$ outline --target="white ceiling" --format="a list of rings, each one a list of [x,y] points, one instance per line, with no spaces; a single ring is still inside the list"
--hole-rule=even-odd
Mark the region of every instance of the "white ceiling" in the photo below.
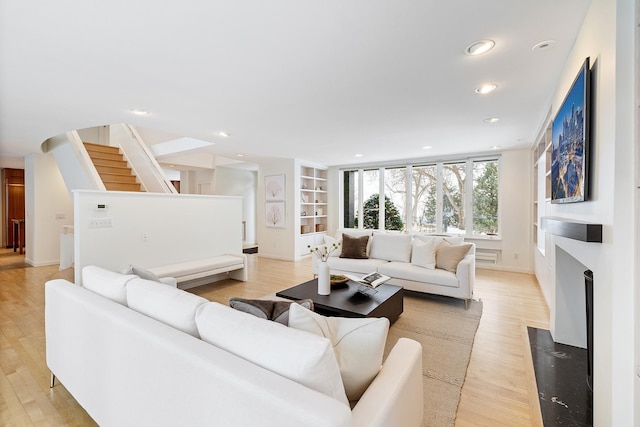
[[[69,130],[125,122],[147,130],[151,144],[181,136],[216,143],[204,150],[214,155],[257,162],[266,157],[298,158],[330,165],[377,162],[486,152],[496,144],[506,149],[530,146],[549,110],[551,97],[590,2],[586,0],[304,0],[193,0],[189,1],[137,0],[88,1],[84,0],[0,0],[0,165],[38,150],[43,140]],[[470,57],[463,52],[470,43],[484,38],[495,39],[496,47],[484,56]],[[484,82],[496,83],[499,89],[485,96],[473,91]],[[534,51],[531,47],[544,40],[556,40],[552,49]],[[132,107],[150,111],[146,117],[130,114]],[[482,123],[488,117],[501,118],[496,124]],[[216,135],[220,130],[232,134],[227,139]]]

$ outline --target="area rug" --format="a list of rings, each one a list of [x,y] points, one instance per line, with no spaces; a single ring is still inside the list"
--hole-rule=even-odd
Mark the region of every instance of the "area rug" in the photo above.
[[[386,348],[388,353],[400,337],[411,338],[421,343],[423,348],[424,419],[423,426],[453,426],[455,419],[462,386],[464,382],[474,340],[483,309],[482,301],[470,301],[469,310],[465,310],[463,301],[445,297],[405,292],[403,315],[390,327]]]

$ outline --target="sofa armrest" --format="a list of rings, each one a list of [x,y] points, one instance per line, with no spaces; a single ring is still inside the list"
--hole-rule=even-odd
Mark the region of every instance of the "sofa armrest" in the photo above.
[[[416,341],[406,338],[400,338],[391,351],[377,376],[365,392],[352,411],[354,426],[361,427],[391,427],[420,426],[423,421],[423,410],[424,406],[423,397],[422,350],[421,344]]]
[[[465,299],[471,299],[473,296],[473,292],[475,281],[475,251],[468,254],[458,263],[456,271],[456,276],[458,280],[460,289],[465,291]]]

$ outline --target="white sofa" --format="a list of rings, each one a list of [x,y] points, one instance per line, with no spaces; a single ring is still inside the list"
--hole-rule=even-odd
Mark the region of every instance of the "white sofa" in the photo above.
[[[129,275],[114,273],[90,266],[83,269],[83,287],[61,279],[47,281],[45,295],[46,360],[52,375],[52,386],[57,378],[100,426],[188,426],[211,425],[256,426],[415,426],[421,425],[423,412],[422,367],[422,350],[419,343],[408,339],[399,340],[362,396],[352,407],[344,401],[344,389],[338,390],[335,385],[342,384],[339,373],[327,369],[326,363],[337,363],[331,343],[325,338],[252,316],[175,288]],[[205,341],[210,334],[219,334],[232,340],[232,345],[243,357]],[[294,378],[277,373],[280,365],[292,365],[301,378]],[[252,359],[270,355],[277,368],[267,369]],[[244,338],[252,331],[257,331],[258,338]],[[255,351],[255,345],[264,345],[263,351]],[[316,355],[316,349],[323,349],[322,358]],[[343,393],[340,398],[331,393]]]
[[[475,280],[475,244],[467,243],[466,255],[450,270],[437,267],[438,245],[444,241],[454,246],[464,244],[463,237],[427,235],[414,235],[355,229],[339,229],[334,237],[326,237],[324,242],[330,246],[334,243],[342,243],[343,232],[352,237],[368,236],[367,258],[363,259],[344,258],[340,256],[342,247],[332,253],[327,261],[332,274],[344,274],[360,276],[376,271],[392,278],[387,283],[401,286],[407,290],[452,297],[464,300],[466,309],[472,297]],[[314,256],[314,274],[317,270],[318,258]]]

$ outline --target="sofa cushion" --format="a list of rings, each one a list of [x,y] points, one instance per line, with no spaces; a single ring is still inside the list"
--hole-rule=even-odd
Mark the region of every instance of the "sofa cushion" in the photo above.
[[[370,258],[366,259],[362,259],[340,258],[330,257],[327,261],[332,272],[333,271],[338,271],[358,273],[367,274],[376,271],[380,265],[388,263],[389,261]]]
[[[159,283],[135,277],[127,285],[127,303],[130,308],[193,336],[199,337],[195,321],[195,316],[197,308],[209,300],[173,287],[163,285]]]
[[[298,304],[308,309],[313,310],[313,301],[309,299],[302,300],[294,302],[290,301],[256,300],[233,297],[229,299],[229,305],[233,308],[266,320],[274,321],[282,324],[288,327],[290,304]]]
[[[295,329],[286,327],[275,322],[268,322],[251,315],[214,302],[210,302],[201,306],[196,315],[196,324],[203,340],[273,372],[348,404],[337,361],[331,343],[328,339]]]
[[[414,239],[412,249],[411,264],[428,269],[436,269],[436,255],[437,241],[433,239],[428,240]]]
[[[126,306],[127,302],[126,286],[129,281],[138,277],[132,274],[125,275],[107,270],[97,266],[87,266],[82,269],[82,285],[86,288],[106,298]]]
[[[455,274],[449,271],[440,269],[429,269],[417,266],[410,263],[394,262],[389,262],[378,267],[378,272],[396,279],[413,281],[445,286],[455,288],[459,287],[459,282]]]
[[[340,247],[342,243],[342,239],[337,239],[333,237],[326,235],[324,237],[324,242],[327,247],[331,252],[329,256],[332,257],[339,257],[341,253],[341,251]],[[330,249],[334,247],[339,248],[332,251]]]
[[[289,326],[293,328],[303,330],[329,339],[333,346],[348,399],[352,401],[359,399],[378,373],[382,364],[383,354],[390,321],[386,318],[355,318],[325,317],[298,305],[291,305]]]
[[[392,261],[410,262],[411,258],[412,242],[412,237],[408,234],[373,233],[370,255],[371,258],[382,259]]]
[[[365,235],[365,236],[354,237],[344,234],[342,244],[342,250],[340,256],[341,258],[364,259],[368,258],[367,249],[367,245],[369,241],[370,237]]]
[[[463,259],[472,247],[472,244],[453,245],[446,240],[439,244],[436,250],[436,268],[443,269],[454,273],[456,272],[458,263]]]

